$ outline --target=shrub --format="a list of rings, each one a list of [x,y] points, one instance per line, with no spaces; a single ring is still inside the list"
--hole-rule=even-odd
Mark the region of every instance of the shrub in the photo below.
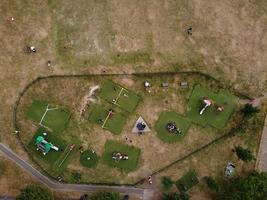
[[[39,200],[52,200],[54,199],[51,193],[47,190],[39,186],[33,185],[29,185],[31,186],[28,186],[24,189],[21,190],[21,194],[15,199],[18,200],[32,200],[30,199]]]
[[[103,192],[98,192],[93,195],[88,199],[90,200],[120,200],[120,196],[119,193],[115,192],[109,192],[101,191]]]
[[[255,159],[253,155],[249,149],[246,149],[240,146],[236,146],[234,149],[234,150],[236,153],[239,159],[243,160],[244,162],[248,162],[254,159]]]
[[[219,186],[215,180],[211,177],[205,177],[205,179],[206,183],[210,190],[211,189],[213,191],[218,192],[220,188],[219,187]]]
[[[164,190],[170,190],[170,189],[173,185],[174,182],[170,179],[172,178],[167,177],[163,177],[162,179],[162,183]]]
[[[241,110],[244,115],[244,117],[252,117],[254,114],[259,112],[259,109],[257,107],[253,107],[252,104],[245,104],[244,108]]]

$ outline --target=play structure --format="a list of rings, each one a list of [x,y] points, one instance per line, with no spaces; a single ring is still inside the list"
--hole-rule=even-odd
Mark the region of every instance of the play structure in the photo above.
[[[150,129],[147,124],[141,116],[140,116],[137,120],[132,130],[133,133],[137,133],[142,134],[150,131]]]
[[[56,151],[60,150],[59,149],[58,147],[54,146],[51,142],[47,142],[44,138],[45,137],[40,136],[39,135],[36,139],[37,150],[41,150],[43,153],[43,155],[45,155],[52,149]]]
[[[166,124],[166,129],[167,129],[169,133],[177,134],[181,134],[181,132],[180,128],[178,128],[175,122],[170,122]]]
[[[216,110],[216,111],[220,112],[224,111],[224,107],[222,105],[218,105],[216,104],[210,99],[206,97],[203,97],[202,102],[201,108],[199,114],[202,115],[207,108],[213,105],[215,106]]]
[[[119,152],[114,152],[112,155],[112,159],[116,161],[124,160],[128,160],[130,158],[128,156]]]
[[[207,98],[208,97],[203,97],[202,102],[202,107],[199,113],[201,116],[203,114],[206,109],[212,105],[212,100]]]

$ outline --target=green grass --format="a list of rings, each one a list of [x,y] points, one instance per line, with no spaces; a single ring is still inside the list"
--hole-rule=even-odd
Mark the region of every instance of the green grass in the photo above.
[[[113,104],[114,104],[114,100],[117,100],[115,104],[126,111],[130,112],[130,113],[134,111],[137,106],[140,99],[140,97],[133,92],[115,83],[111,81],[106,81],[102,86],[100,90],[99,96],[109,102]],[[118,97],[119,95],[119,99]]]
[[[190,110],[187,116],[194,122],[200,125],[204,126],[208,124],[216,128],[221,129],[224,127],[234,110],[237,104],[237,102],[238,98],[233,95],[232,95],[225,91],[221,90],[220,90],[218,94],[211,91],[198,85],[194,88],[190,98],[189,103]],[[216,107],[215,106],[211,106],[206,109],[202,115],[199,115],[199,113],[201,105],[201,101],[203,97],[207,97],[213,100],[216,104],[221,105],[224,107],[224,111],[220,112],[216,111]]]
[[[51,110],[47,111],[47,112],[44,118],[43,117],[42,125],[43,125],[49,129],[50,131],[58,133],[64,130],[69,120],[70,116],[70,112],[68,110],[60,108],[53,110]],[[46,110],[48,103],[43,101],[38,101],[34,100],[27,112],[27,116],[37,123],[39,123],[42,117]],[[56,106],[52,105],[49,105],[49,108],[57,107]]]
[[[40,101],[34,100],[31,105],[27,112],[27,116],[36,122],[39,123],[40,119],[41,119],[46,109],[47,105],[47,103],[43,101]]]
[[[194,186],[199,183],[199,180],[198,180],[196,171],[191,169],[192,170],[190,170],[177,181],[175,182],[176,186],[181,192],[186,191],[190,189]]]
[[[108,130],[112,133],[116,134],[120,134],[122,131],[124,124],[125,126],[126,120],[126,119],[122,114],[115,111],[114,111],[113,115],[109,118],[107,120],[103,128]],[[89,116],[89,121],[97,124],[101,126],[102,128],[104,121],[105,121],[109,111],[109,109],[113,106],[110,106],[110,108],[106,108],[102,105],[103,106],[98,105],[94,105],[94,107],[91,112]]]
[[[124,144],[117,141],[114,141],[108,140],[105,145],[104,150],[104,154],[103,152],[102,159],[103,163],[107,165],[112,167],[116,167],[121,169],[126,172],[132,171],[136,169],[137,167],[140,153],[140,149],[139,149],[135,147]],[[112,154],[115,152],[119,152],[125,154],[129,156],[129,158],[128,160],[116,161],[112,159]]]
[[[162,141],[170,143],[175,142],[181,140],[181,138],[183,138],[187,132],[191,124],[191,121],[185,117],[184,117],[180,115],[175,112],[162,112],[156,124],[156,127],[157,135]],[[181,134],[176,135],[176,134],[171,133],[170,134],[166,128],[166,124],[170,122],[175,122],[178,128],[182,131]]]
[[[64,152],[60,155],[59,159],[57,160],[53,166],[53,171],[59,174],[64,171],[66,170],[68,165],[78,152],[78,148],[80,144],[78,141],[74,141],[70,143],[69,143],[67,147]],[[71,145],[74,144],[75,146],[70,152],[70,145]]]
[[[96,153],[94,153],[90,150],[88,150],[84,151],[84,152],[80,154],[80,161],[81,165],[85,167],[92,168],[96,166],[98,162],[98,157]],[[88,160],[88,157],[90,157],[90,160]]]
[[[31,152],[39,158],[52,165],[55,163],[62,154],[63,153],[62,150],[64,151],[65,150],[67,146],[65,141],[64,141],[56,135],[50,132],[43,128],[39,128],[37,132],[34,136],[30,142],[27,147],[28,147]],[[37,151],[37,145],[36,147],[35,142],[36,138],[40,135],[43,136],[46,141],[51,142],[51,143],[59,148],[59,151],[56,151],[52,149],[45,155],[43,155],[41,150]],[[45,131],[47,134],[45,137],[43,134]]]

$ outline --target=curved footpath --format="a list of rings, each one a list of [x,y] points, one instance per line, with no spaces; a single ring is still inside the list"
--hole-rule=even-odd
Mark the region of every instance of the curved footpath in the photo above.
[[[143,199],[144,193],[144,189],[128,186],[114,186],[102,185],[72,184],[60,183],[50,179],[41,173],[33,167],[30,164],[23,160],[17,155],[9,148],[2,143],[0,143],[0,151],[8,158],[14,162],[26,171],[31,175],[36,178],[52,190],[60,191],[64,191],[85,192],[94,192],[98,190],[112,191],[117,192],[124,194],[129,194],[129,195]]]

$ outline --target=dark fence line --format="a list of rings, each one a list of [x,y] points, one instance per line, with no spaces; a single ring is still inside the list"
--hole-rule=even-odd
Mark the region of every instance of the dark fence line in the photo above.
[[[127,74],[121,73],[116,73],[94,74],[74,74],[60,75],[56,75],[40,76],[36,78],[29,82],[19,94],[15,102],[13,110],[13,126],[16,132],[18,131],[16,135],[21,145],[35,165],[40,169],[43,174],[56,181],[56,178],[50,175],[34,158],[30,153],[20,137],[18,121],[17,120],[17,111],[20,104],[21,99],[31,86],[38,82],[42,80],[48,79],[59,78],[80,78],[95,77],[102,76],[100,77],[117,76],[129,76],[127,77],[136,76],[148,76],[171,75],[176,75],[180,74],[193,75],[198,75],[214,81],[218,83],[222,88],[231,88],[230,85],[221,85],[221,81],[209,75],[202,72],[194,71],[182,71],[178,72],[156,72],[148,73],[150,72],[136,73]],[[178,159],[166,166],[152,173],[154,175],[159,173],[183,160],[204,149],[218,141],[226,137],[231,134],[228,133],[199,148],[195,150],[183,157]],[[140,183],[143,179],[133,184],[127,184],[105,183],[85,183],[88,184],[102,185],[119,186],[135,186]],[[239,94],[238,96],[242,97],[251,98],[246,95],[232,90],[234,93]]]

